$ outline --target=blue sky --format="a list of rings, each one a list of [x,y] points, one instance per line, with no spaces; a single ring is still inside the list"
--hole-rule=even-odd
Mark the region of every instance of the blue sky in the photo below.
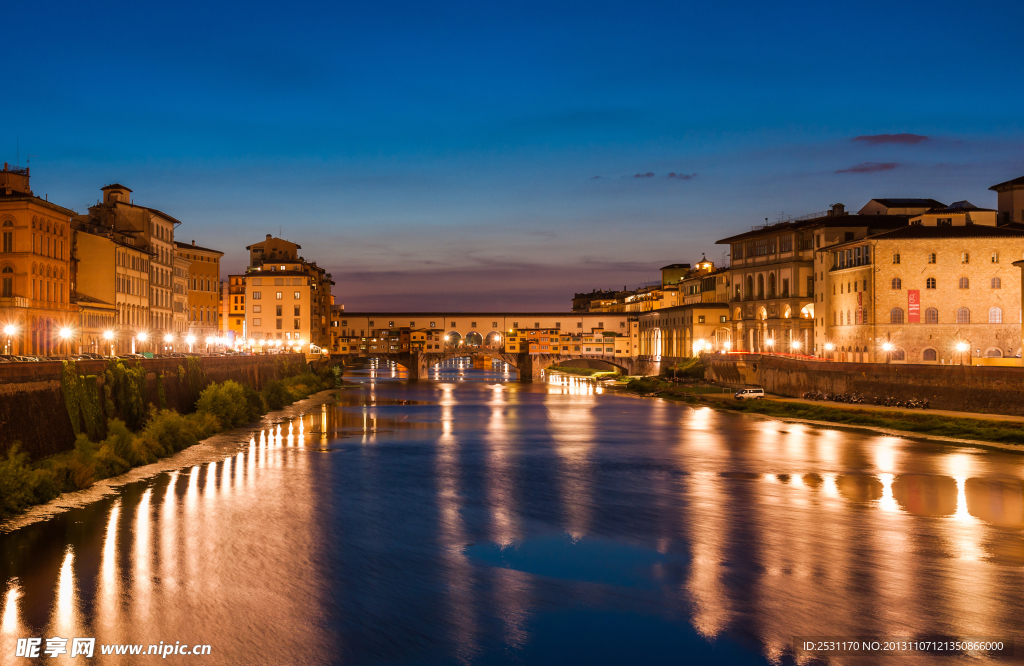
[[[242,269],[246,245],[273,232],[302,244],[304,255],[334,272],[337,299],[350,309],[567,309],[573,292],[647,283],[665,263],[723,259],[715,240],[769,219],[823,210],[838,201],[855,210],[874,196],[917,196],[995,206],[991,184],[1024,174],[1020,35],[1024,3],[879,2],[819,3],[471,3],[247,4],[203,3],[21,3],[5,10],[3,33],[9,67],[0,113],[0,160],[32,159],[34,191],[82,213],[115,180],[133,188],[136,202],[161,209],[183,221],[178,238],[225,251],[228,270]]]

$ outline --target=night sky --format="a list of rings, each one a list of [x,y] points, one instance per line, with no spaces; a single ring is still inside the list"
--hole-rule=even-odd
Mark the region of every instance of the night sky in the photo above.
[[[4,92],[0,99],[0,161],[31,160],[34,191],[83,213],[108,182],[133,188],[136,203],[161,209],[184,222],[177,238],[226,251],[224,275],[242,270],[246,245],[272,233],[302,244],[305,257],[329,268],[337,284],[333,292],[348,309],[568,309],[573,291],[634,286],[658,279],[657,268],[666,263],[724,259],[714,241],[770,219],[819,211],[838,201],[855,211],[872,197],[909,196],[996,206],[988,186],[1024,174],[1024,89],[1021,78],[1024,2],[820,2],[809,3],[678,2],[674,3],[298,3],[11,3],[3,9]]]

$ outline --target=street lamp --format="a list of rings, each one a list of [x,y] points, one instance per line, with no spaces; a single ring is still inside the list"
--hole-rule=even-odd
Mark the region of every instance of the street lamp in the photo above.
[[[799,351],[801,347],[801,342],[797,340],[793,340],[791,343],[791,349],[795,351]]]
[[[963,357],[964,353],[969,352],[970,345],[966,342],[958,342],[955,347],[956,351],[958,352],[960,364],[963,365]]]
[[[3,330],[6,337],[7,337],[7,341],[5,349],[5,354],[10,354],[11,343],[11,339],[17,331],[17,328],[13,325],[7,324],[9,325],[5,325]]]
[[[114,356],[114,345],[113,341],[114,337],[114,331],[108,330],[103,333],[103,337],[106,342],[110,345],[110,356]]]
[[[723,344],[724,349],[728,352],[730,349],[731,351],[731,346],[732,346],[730,341],[725,341]]]
[[[765,344],[768,348],[769,349],[769,353],[771,353],[773,347],[775,342],[773,338],[769,338],[765,340]]]
[[[883,343],[882,348],[886,355],[886,364],[890,363],[891,353],[893,349],[893,345],[888,342]]]
[[[65,326],[59,330],[59,335],[61,339],[62,343],[66,344],[67,340],[73,336],[73,331],[69,327]]]
[[[185,341],[189,346],[189,348],[190,354],[193,350],[193,344],[194,344],[196,340],[195,336],[190,334],[186,337]]]

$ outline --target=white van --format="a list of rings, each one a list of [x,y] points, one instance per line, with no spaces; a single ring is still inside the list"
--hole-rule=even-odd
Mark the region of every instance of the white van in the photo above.
[[[739,390],[739,391],[733,395],[736,400],[754,399],[765,399],[765,392],[763,388],[748,388]]]

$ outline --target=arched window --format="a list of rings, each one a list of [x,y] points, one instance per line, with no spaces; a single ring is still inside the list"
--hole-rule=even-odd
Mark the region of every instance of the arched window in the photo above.
[[[937,361],[937,351],[934,349],[924,349],[922,357],[924,361]]]
[[[985,356],[988,358],[999,358],[1003,356],[1002,351],[997,348],[990,348],[986,350]]]
[[[891,360],[896,361],[904,361],[906,358],[905,350],[897,348],[891,352]]]
[[[7,298],[13,298],[13,275],[14,271],[12,267],[8,265],[3,267],[0,271],[0,275],[2,275],[2,279],[0,279],[0,297]]]
[[[926,288],[929,289],[935,289],[936,287],[936,282],[935,278],[928,278],[926,281]]]
[[[902,288],[901,279],[897,277],[892,278],[891,285],[892,290],[899,290]]]
[[[759,300],[764,299],[765,291],[764,277],[763,274],[759,274],[757,280],[757,296]]]
[[[776,278],[773,272],[772,274],[769,275],[769,298],[775,298],[776,294]]]
[[[989,309],[989,316],[988,314],[989,323],[1002,323],[1002,310],[997,307],[993,307]]]
[[[927,308],[925,311],[925,324],[938,324],[938,310],[935,308]]]
[[[746,285],[746,295],[747,299],[753,299],[754,295],[754,284],[752,276],[747,276]]]
[[[998,277],[993,277],[991,280],[991,288],[994,289],[1000,289],[1001,287],[1001,279]]]
[[[890,313],[890,323],[897,324],[904,324],[904,312],[902,308],[897,307],[892,309]]]
[[[969,309],[965,307],[957,308],[957,324],[966,324],[970,323],[970,314]]]
[[[968,289],[969,287],[969,279],[966,277],[961,277],[959,280],[959,288],[962,289]]]

